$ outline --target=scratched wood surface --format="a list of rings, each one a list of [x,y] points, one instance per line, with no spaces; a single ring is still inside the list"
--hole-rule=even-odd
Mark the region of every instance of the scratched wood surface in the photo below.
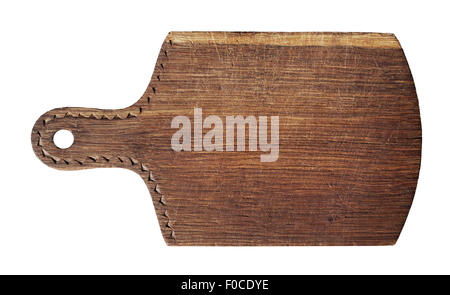
[[[119,110],[108,110],[77,108],[61,108],[48,111],[37,120],[31,135],[33,150],[44,163],[54,168],[68,170],[102,167],[121,167],[133,170],[140,175],[149,189],[164,239],[168,245],[391,245],[397,241],[413,201],[420,164],[421,150],[421,127],[418,103],[413,80],[401,46],[393,34],[361,33],[271,33],[171,32],[163,43],[151,81],[143,96],[132,106]],[[225,116],[279,116],[279,158],[273,162],[260,162],[261,151],[220,152],[192,151],[175,152],[171,147],[171,138],[176,130],[171,127],[171,120],[177,116],[187,116],[193,121],[194,108],[202,108],[203,116],[216,115],[225,120]],[[70,130],[74,135],[74,144],[68,149],[58,149],[53,142],[53,134],[60,129]]]

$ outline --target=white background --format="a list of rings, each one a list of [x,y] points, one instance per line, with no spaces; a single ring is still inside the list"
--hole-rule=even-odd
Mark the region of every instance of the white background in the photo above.
[[[327,274],[371,274],[450,273],[450,226],[449,93],[449,9],[444,1],[369,1],[212,1],[22,1],[2,1],[0,5],[0,166],[0,273],[7,274]],[[36,119],[45,112],[56,107],[73,106],[104,108],[121,108],[133,104],[141,95],[149,82],[160,47],[167,33],[172,30],[285,31],[354,31],[395,33],[403,47],[413,73],[420,103],[423,128],[423,158],[418,188],[411,211],[398,243],[394,246],[372,247],[167,247],[163,241],[148,191],[143,181],[134,172],[118,169],[101,169],[67,172],[50,169],[34,156],[30,141],[31,129]]]

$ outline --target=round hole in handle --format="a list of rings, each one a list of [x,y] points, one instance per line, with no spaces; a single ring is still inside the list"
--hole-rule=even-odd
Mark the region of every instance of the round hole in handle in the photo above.
[[[61,149],[66,149],[73,145],[74,139],[74,137],[71,131],[63,129],[56,132],[53,137],[53,141],[56,147],[57,147]]]

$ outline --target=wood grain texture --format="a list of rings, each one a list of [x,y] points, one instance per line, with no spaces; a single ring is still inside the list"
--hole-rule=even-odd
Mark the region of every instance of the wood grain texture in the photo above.
[[[32,131],[32,145],[35,153],[44,163],[54,168],[68,170],[98,167],[121,167],[133,170],[143,178],[150,191],[164,239],[168,245],[389,245],[395,243],[403,227],[413,200],[420,166],[421,150],[421,124],[414,83],[404,54],[394,35],[354,33],[276,33],[170,32],[162,46],[150,84],[141,98],[133,106],[120,110],[106,110],[79,108],[62,108],[49,111],[38,119]],[[279,159],[274,162],[260,162],[260,152],[197,152],[173,152],[170,141],[175,130],[171,128],[171,119],[181,115],[192,118],[195,107],[203,109],[203,118],[209,115],[279,116]],[[64,151],[53,144],[53,134],[60,129],[72,130],[75,138],[74,144]]]

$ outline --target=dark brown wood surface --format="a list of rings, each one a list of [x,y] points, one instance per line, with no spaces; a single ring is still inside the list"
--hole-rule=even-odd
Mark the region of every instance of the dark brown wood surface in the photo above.
[[[170,245],[386,245],[395,243],[406,220],[415,192],[421,157],[421,124],[414,83],[404,54],[395,36],[390,34],[332,33],[276,33],[170,32],[162,46],[150,84],[142,97],[131,107],[120,110],[106,110],[79,108],[61,108],[47,112],[38,119],[32,131],[32,145],[35,153],[44,163],[54,168],[68,170],[102,167],[121,167],[133,170],[143,178],[150,192],[164,239]],[[228,115],[279,116],[279,156],[276,162],[260,162],[261,151],[208,152],[204,151],[176,152],[171,148],[171,138],[176,129],[171,128],[171,120],[176,116],[188,116],[193,123],[193,108],[202,108],[203,116],[216,115],[224,119]],[[74,144],[64,151],[53,144],[53,134],[60,129],[72,130],[75,139]]]

